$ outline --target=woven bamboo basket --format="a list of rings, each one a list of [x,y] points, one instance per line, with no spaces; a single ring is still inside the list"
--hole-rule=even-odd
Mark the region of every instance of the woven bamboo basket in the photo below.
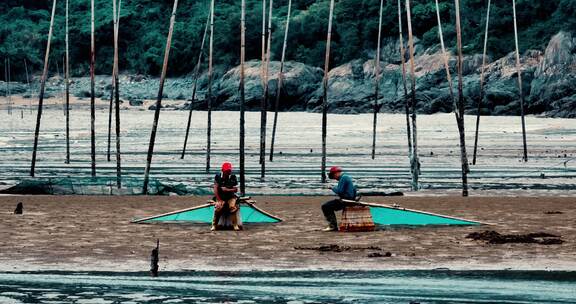
[[[343,210],[339,227],[339,231],[344,232],[367,232],[375,230],[375,225],[369,207],[365,206],[346,206]]]

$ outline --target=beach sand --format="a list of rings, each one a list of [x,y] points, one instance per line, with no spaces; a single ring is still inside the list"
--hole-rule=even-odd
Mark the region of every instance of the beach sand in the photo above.
[[[361,233],[321,232],[325,224],[319,205],[331,197],[303,197],[297,196],[255,197],[259,207],[284,219],[283,223],[253,226],[247,225],[242,232],[224,231],[211,232],[208,225],[154,224],[131,224],[130,219],[177,210],[205,203],[208,197],[160,197],[138,196],[125,197],[81,196],[0,196],[0,271],[48,270],[145,271],[149,269],[150,252],[159,238],[160,242],[160,271],[199,270],[342,269],[426,269],[439,268],[462,269],[531,269],[576,270],[576,206],[574,198],[532,197],[515,198],[485,197],[370,197],[366,201],[390,204],[490,223],[484,226],[452,227],[389,228],[373,232]],[[490,244],[465,238],[469,233],[493,229],[501,233],[521,233],[544,232],[560,235],[565,243],[558,245],[522,244]],[[296,247],[317,247],[324,245],[347,246],[351,249],[340,252],[326,252],[315,250],[301,250]],[[18,202],[24,202],[24,215],[11,214]],[[375,253],[384,254],[390,252],[392,257],[368,257]],[[561,214],[545,214],[550,211],[559,211]]]

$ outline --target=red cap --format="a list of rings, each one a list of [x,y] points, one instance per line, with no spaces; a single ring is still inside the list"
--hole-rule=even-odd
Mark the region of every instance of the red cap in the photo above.
[[[223,172],[226,171],[232,171],[232,164],[229,162],[224,162],[222,165],[221,169]]]
[[[334,175],[338,172],[342,172],[342,168],[338,166],[334,166],[330,168],[329,174],[329,178],[334,178]]]

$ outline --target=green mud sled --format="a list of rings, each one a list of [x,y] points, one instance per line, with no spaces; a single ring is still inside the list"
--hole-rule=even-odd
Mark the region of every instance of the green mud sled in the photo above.
[[[207,224],[211,224],[214,211],[214,202],[211,201],[206,204],[189,208],[143,218],[132,220],[132,223],[150,224],[155,223],[186,223]],[[246,197],[242,197],[237,200],[240,207],[239,225],[248,224],[270,224],[282,222],[282,219],[263,210],[256,206],[254,201]],[[223,226],[227,226],[226,223],[218,223]],[[227,219],[223,216],[222,220],[226,221]]]

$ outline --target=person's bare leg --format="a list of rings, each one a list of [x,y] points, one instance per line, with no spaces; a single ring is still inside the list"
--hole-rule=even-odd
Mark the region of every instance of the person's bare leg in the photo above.
[[[220,201],[217,201],[214,207],[214,212],[212,222],[211,231],[213,231],[217,230],[217,226],[220,219],[222,213],[222,209],[224,202]]]
[[[232,199],[228,200],[228,205],[231,215],[231,219],[234,231],[235,230],[236,231],[240,230],[239,226],[238,225],[238,212],[237,199],[235,198],[230,198]]]

